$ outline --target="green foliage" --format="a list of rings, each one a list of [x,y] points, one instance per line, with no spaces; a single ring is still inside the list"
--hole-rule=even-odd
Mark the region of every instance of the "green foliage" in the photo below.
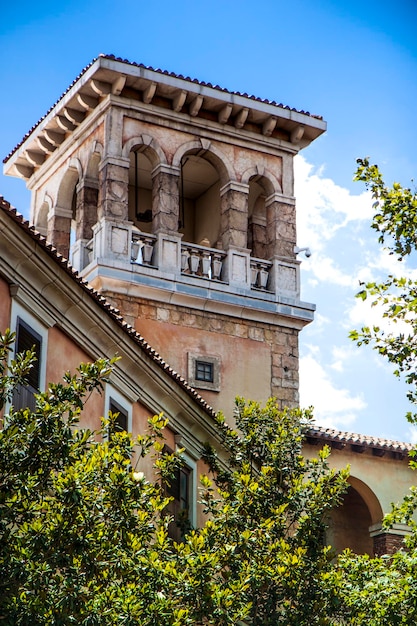
[[[245,578],[248,584],[247,595],[250,602],[249,623],[254,626],[328,624],[338,604],[326,582],[332,567],[330,549],[323,544],[326,513],[339,502],[346,486],[347,472],[332,472],[327,467],[328,448],[322,450],[318,458],[308,460],[302,456],[301,448],[306,432],[311,425],[311,412],[296,409],[280,411],[272,398],[263,409],[255,402],[246,403],[238,398],[236,406],[236,430],[231,430],[219,415],[218,424],[228,456],[227,465],[221,464],[216,453],[210,446],[205,449],[205,459],[214,474],[215,492],[207,481],[203,500],[212,518],[216,541],[223,547],[222,558],[228,580]]]
[[[360,330],[351,331],[350,336],[358,345],[369,344],[393,365],[395,376],[403,376],[409,387],[407,397],[413,403],[417,403],[417,289],[417,280],[389,275],[383,282],[371,282],[362,285],[357,297],[363,300],[371,298],[371,305],[381,307],[387,328],[373,327],[364,327]],[[355,179],[364,182],[372,194],[376,211],[371,225],[379,234],[378,241],[386,246],[390,253],[397,256],[400,261],[416,252],[417,240],[417,194],[395,182],[391,188],[386,186],[378,167],[370,164],[368,158],[359,160]],[[416,421],[417,415],[409,413],[407,416],[410,421]]]
[[[159,626],[235,625],[247,619],[252,626],[329,624],[339,602],[332,591],[331,553],[322,543],[325,514],[338,502],[345,487],[346,472],[335,473],[328,470],[326,449],[315,460],[305,460],[300,452],[304,434],[311,421],[311,413],[295,410],[280,412],[272,399],[263,410],[256,404],[237,401],[236,430],[229,429],[220,415],[218,422],[228,460],[226,465],[208,445],[204,454],[211,470],[216,473],[213,486],[208,477],[202,477],[203,501],[209,516],[204,527],[189,531],[181,544],[168,538],[169,517],[164,513],[169,500],[160,484],[169,479],[180,461],[178,454],[164,454],[163,431],[168,423],[160,414],[149,420],[149,432],[134,437],[115,428],[116,414],[104,420],[99,434],[79,427],[80,415],[90,394],[103,388],[115,361],[102,360],[80,366],[75,375],[66,374],[63,383],[49,385],[47,392],[38,394],[35,411],[10,409],[0,434],[0,620],[6,626],[128,625]],[[14,336],[7,332],[0,340],[3,403],[11,398],[14,385],[21,382],[33,359],[30,353],[7,365]],[[153,455],[155,476],[147,478],[141,469],[142,458],[149,454]]]

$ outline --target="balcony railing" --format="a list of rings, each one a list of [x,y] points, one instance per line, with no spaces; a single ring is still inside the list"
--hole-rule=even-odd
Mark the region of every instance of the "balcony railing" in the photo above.
[[[156,236],[149,234],[133,232],[132,234],[131,251],[131,262],[141,265],[152,266],[152,262],[154,254],[154,248],[157,240]]]
[[[151,234],[142,232],[128,224],[103,220],[93,227],[93,240],[77,240],[71,248],[73,265],[78,271],[82,271],[93,262],[104,264],[108,261],[121,267],[127,263],[136,266],[135,273],[185,282],[189,281],[197,288],[197,281],[210,282],[212,287],[220,292],[228,288],[232,292],[240,295],[248,291],[257,292],[256,297],[267,299],[284,299],[299,300],[299,261],[295,259],[283,259],[276,256],[272,261],[251,257],[248,249],[232,247],[225,251],[182,241],[181,235],[174,233],[165,233]]]
[[[226,252],[206,247],[185,243],[181,243],[181,273],[185,274],[217,281],[222,281],[222,270],[226,256]]]
[[[261,290],[268,291],[270,273],[273,265],[271,261],[267,261],[262,259],[252,258],[252,256],[250,260],[251,282],[251,288],[259,289]]]

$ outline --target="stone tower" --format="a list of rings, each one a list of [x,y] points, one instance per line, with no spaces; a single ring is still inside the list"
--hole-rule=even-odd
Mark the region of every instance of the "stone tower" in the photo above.
[[[23,177],[32,193],[31,221],[89,282],[120,309],[125,319],[215,408],[230,414],[235,394],[262,401],[273,394],[282,406],[298,404],[298,332],[313,319],[314,305],[301,302],[296,242],[296,217],[293,177],[293,157],[326,129],[323,119],[285,106],[109,56],[101,56],[86,67],[58,101],[5,160],[5,174]]]

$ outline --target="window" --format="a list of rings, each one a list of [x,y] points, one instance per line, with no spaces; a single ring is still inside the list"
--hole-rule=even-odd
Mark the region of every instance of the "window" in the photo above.
[[[195,379],[201,381],[213,383],[214,377],[214,371],[213,373],[214,368],[213,363],[197,360],[195,362]]]
[[[166,508],[167,513],[174,518],[169,525],[168,530],[169,536],[177,542],[181,541],[184,535],[191,527],[190,505],[191,491],[191,478],[192,470],[185,465],[177,469],[169,485],[167,484],[165,490],[167,495],[172,497],[173,499]]]
[[[188,353],[188,379],[191,385],[196,388],[214,391],[220,391],[220,358],[216,356],[211,356],[199,354]]]
[[[115,400],[111,396],[109,404],[109,411],[113,414],[118,414],[115,422],[116,431],[128,431],[128,411],[124,408]]]
[[[132,402],[130,401],[110,384],[106,384],[105,393],[105,403],[106,411],[105,415],[108,416],[109,411],[113,414],[118,414],[115,423],[115,430],[120,432],[121,431],[132,432]]]
[[[15,410],[30,408],[28,409],[35,410],[35,401],[34,394],[38,392],[40,388],[42,337],[35,330],[19,317],[17,317],[16,326],[16,335],[15,354],[32,350],[37,358],[27,376],[27,383],[24,385],[20,385],[15,389],[12,402]]]

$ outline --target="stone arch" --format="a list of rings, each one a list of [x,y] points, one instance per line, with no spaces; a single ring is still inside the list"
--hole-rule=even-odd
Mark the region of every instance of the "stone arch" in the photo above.
[[[56,206],[60,208],[69,210],[73,207],[75,188],[77,184],[83,177],[83,172],[81,163],[78,158],[72,158],[69,163],[68,167],[61,179],[59,186],[56,203]]]
[[[326,539],[333,547],[337,554],[348,548],[358,554],[366,554],[373,555],[373,540],[370,535],[370,527],[381,521],[383,515],[382,508],[376,495],[362,480],[352,476],[348,480],[349,484],[348,491],[344,494],[341,504],[330,512],[328,519],[328,528],[326,534]]]
[[[242,178],[242,182],[246,183],[249,189],[248,198],[247,246],[251,251],[253,257],[262,259],[266,259],[268,255],[267,239],[268,225],[267,220],[268,214],[266,206],[266,199],[271,196],[276,192],[276,185],[277,181],[272,181],[265,173],[263,167],[257,166],[246,170]]]
[[[34,225],[37,231],[41,233],[45,237],[47,236],[48,222],[48,217],[53,205],[53,201],[51,197],[45,192],[44,198],[39,208],[36,213],[35,218]]]
[[[144,152],[148,154],[148,157],[152,164],[153,169],[160,164],[167,164],[167,159],[163,150],[157,141],[152,136],[145,134],[132,137],[124,143],[122,150],[122,157],[129,158],[132,151]]]
[[[177,150],[172,161],[172,167],[179,171],[179,231],[183,236],[183,241],[210,247],[218,247],[221,225],[221,190],[224,185],[235,178],[235,173],[229,161],[210,141],[203,139],[183,143]]]
[[[202,139],[187,142],[179,147],[175,153],[172,160],[172,165],[176,167],[180,168],[184,158],[187,154],[192,154],[205,159],[219,172],[220,180],[220,185],[223,186],[230,181],[236,181],[236,174],[232,165],[226,156],[208,140]]]
[[[78,182],[82,180],[83,172],[80,161],[76,158],[72,158],[69,163],[68,167],[61,179],[59,186],[55,205],[50,212],[48,219],[48,231],[47,238],[57,249],[62,255],[69,259],[70,244],[76,239],[75,224],[77,201],[77,195],[76,190]]]
[[[149,135],[144,134],[137,137],[133,137],[126,142],[123,148],[123,153],[129,160],[128,193],[128,214],[129,218],[142,232],[151,232],[153,225],[153,210],[154,200],[158,195],[158,186],[155,180],[155,172],[161,166],[167,166],[167,161],[166,156],[156,140]]]
[[[262,178],[266,185],[265,192],[267,195],[267,197],[275,193],[282,193],[282,188],[281,184],[276,176],[271,172],[265,168],[261,165],[256,165],[255,167],[251,167],[244,171],[242,175],[241,182],[248,185],[251,179],[255,180]]]
[[[97,181],[97,186],[99,181],[99,165],[102,158],[103,152],[103,147],[101,143],[97,141],[95,141],[89,154],[87,164],[85,171],[85,178],[91,180]]]
[[[371,516],[372,524],[376,524],[382,520],[384,514],[380,503],[376,495],[368,485],[357,477],[350,476],[348,480],[349,484],[360,494],[367,506]]]

